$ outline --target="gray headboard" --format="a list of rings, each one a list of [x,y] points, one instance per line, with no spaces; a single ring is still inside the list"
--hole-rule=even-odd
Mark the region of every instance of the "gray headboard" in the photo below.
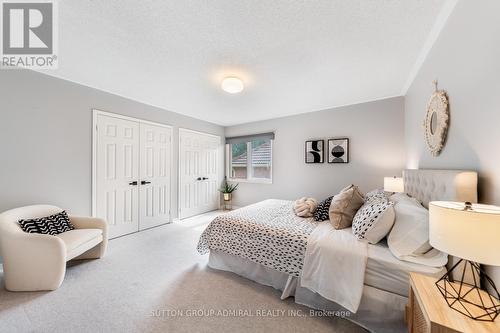
[[[477,173],[473,171],[455,170],[442,170],[420,169],[408,169],[403,171],[403,175],[405,192],[418,200],[428,209],[429,201],[458,201],[463,202],[468,201],[473,203],[477,203],[477,191],[478,177]],[[459,258],[449,256],[448,268],[458,262]],[[466,282],[472,283],[474,278],[470,273],[463,277]],[[455,273],[454,278],[461,278]],[[460,269],[456,271],[461,271],[461,267]]]
[[[473,203],[477,203],[477,191],[478,177],[477,173],[473,171],[455,170],[442,170],[420,169],[408,169],[403,171],[404,184],[405,192],[418,200],[428,209],[429,201],[458,201],[463,202],[468,201]]]

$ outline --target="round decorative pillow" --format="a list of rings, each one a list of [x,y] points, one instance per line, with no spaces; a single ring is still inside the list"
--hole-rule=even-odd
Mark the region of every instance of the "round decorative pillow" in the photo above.
[[[300,217],[312,217],[317,208],[318,204],[316,200],[317,199],[304,197],[294,202],[293,208],[296,215]]]

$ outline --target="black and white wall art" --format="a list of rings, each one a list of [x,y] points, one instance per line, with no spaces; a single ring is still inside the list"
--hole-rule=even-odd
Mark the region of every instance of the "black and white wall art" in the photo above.
[[[349,163],[349,138],[339,138],[337,139],[328,139],[328,163]]]
[[[305,163],[324,163],[324,140],[311,140],[305,142]]]

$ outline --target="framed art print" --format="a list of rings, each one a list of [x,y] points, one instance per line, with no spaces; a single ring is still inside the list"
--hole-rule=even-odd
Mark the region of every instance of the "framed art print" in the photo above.
[[[305,163],[324,163],[324,140],[310,140],[305,142]]]
[[[340,138],[338,139],[328,139],[328,163],[349,163],[349,138]]]

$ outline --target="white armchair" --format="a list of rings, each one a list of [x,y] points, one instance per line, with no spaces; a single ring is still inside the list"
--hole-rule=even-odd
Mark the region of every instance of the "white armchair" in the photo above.
[[[98,218],[69,216],[71,222],[76,229],[56,235],[29,233],[24,232],[19,225],[18,220],[23,219],[37,218],[55,214],[63,210],[55,206],[43,205],[33,205],[10,210],[0,214],[0,254],[3,259],[4,280],[6,289],[12,291],[28,291],[55,290],[60,286],[64,278],[66,269],[66,262],[70,260],[101,258],[106,250],[108,238],[107,222]]]

